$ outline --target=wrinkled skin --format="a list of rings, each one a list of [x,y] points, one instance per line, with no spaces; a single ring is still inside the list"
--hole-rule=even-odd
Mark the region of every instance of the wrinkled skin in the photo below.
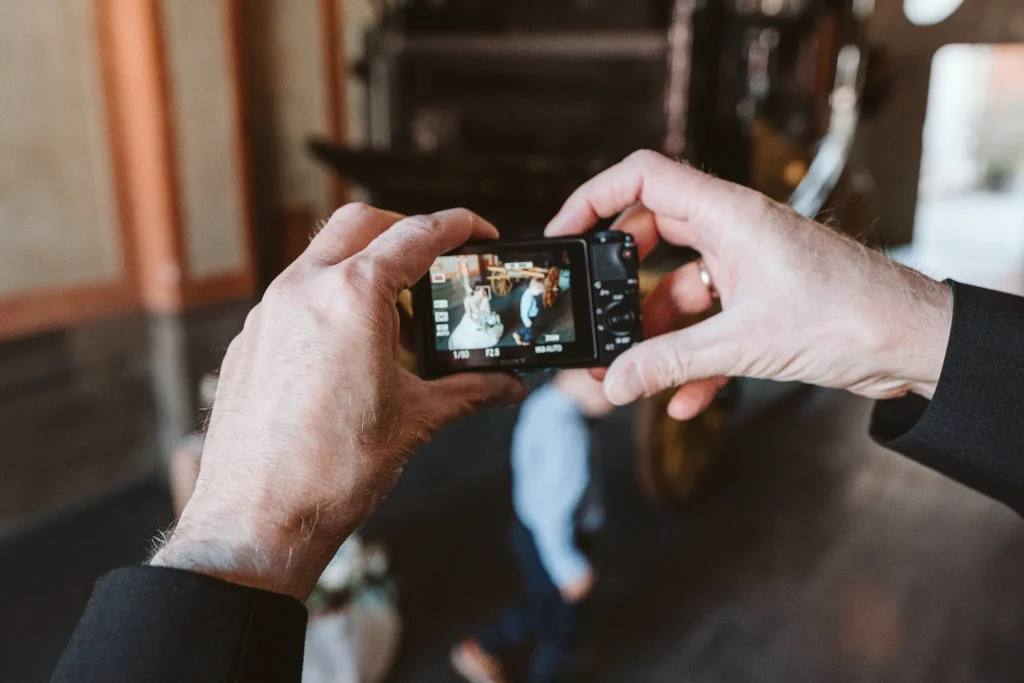
[[[679,387],[669,406],[669,414],[681,420],[693,417],[708,405],[730,375],[800,382],[843,389],[872,398],[891,398],[914,391],[930,398],[941,369],[951,323],[950,288],[909,269],[749,189],[717,179],[652,152],[640,151],[591,180],[574,193],[547,228],[548,236],[581,234],[599,219],[624,212],[615,227],[633,233],[644,255],[660,241],[698,249],[721,299],[723,312],[690,327],[679,329],[686,317],[706,311],[713,302],[695,264],[688,264],[665,277],[642,305],[646,340],[616,359],[605,377],[605,393],[613,403],[624,404],[672,387]]]
[[[240,583],[305,598],[338,546],[376,506],[394,484],[407,457],[441,427],[486,405],[520,402],[525,393],[520,381],[501,374],[462,374],[429,383],[406,372],[395,361],[400,325],[396,302],[401,291],[424,275],[435,257],[469,240],[498,237],[495,228],[465,209],[409,218],[355,203],[338,210],[302,256],[274,281],[262,302],[252,310],[241,333],[232,341],[223,363],[196,489],[167,545],[157,553],[151,564],[192,569]]]
[[[305,599],[336,549],[391,489],[408,455],[440,427],[483,406],[521,401],[525,392],[518,380],[499,374],[463,374],[428,383],[402,370],[394,360],[401,326],[395,304],[401,291],[424,275],[435,258],[470,239],[497,237],[496,229],[465,209],[410,218],[356,204],[339,209],[301,257],[274,282],[227,351],[196,488],[168,542],[150,563],[187,569]],[[721,297],[722,313],[680,330],[685,318],[708,309],[713,301],[693,263],[667,275],[643,304],[646,340],[619,357],[608,371],[603,388],[611,403],[622,404],[677,386],[668,413],[682,420],[701,412],[729,376],[748,376],[842,388],[872,398],[888,398],[914,392],[930,397],[938,380],[951,323],[950,290],[750,190],[714,178],[651,152],[639,152],[580,187],[548,226],[548,235],[582,234],[600,218],[625,212],[616,226],[633,234],[645,255],[661,240],[698,249]]]

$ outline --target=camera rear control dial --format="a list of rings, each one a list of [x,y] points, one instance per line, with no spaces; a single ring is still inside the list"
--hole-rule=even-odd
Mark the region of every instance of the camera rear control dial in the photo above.
[[[638,326],[638,317],[635,309],[629,306],[619,303],[614,303],[606,308],[603,315],[604,325],[609,331],[615,334],[623,335],[628,334],[636,330]]]
[[[596,344],[600,363],[606,366],[642,338],[640,319],[639,275],[639,251],[633,236],[621,231],[614,230],[595,233],[590,239],[591,300]]]

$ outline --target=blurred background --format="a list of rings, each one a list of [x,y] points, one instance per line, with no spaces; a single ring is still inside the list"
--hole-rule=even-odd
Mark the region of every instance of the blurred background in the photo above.
[[[1024,294],[1024,7],[1019,0],[204,0],[0,0],[0,680],[29,683],[47,680],[100,573],[147,557],[153,537],[175,519],[171,493],[195,463],[211,373],[266,285],[302,250],[317,222],[353,198],[409,213],[465,205],[491,219],[508,235],[535,235],[574,187],[638,147],[654,148],[772,195],[933,275]],[[1024,523],[1007,509],[872,444],[865,433],[871,403],[836,392],[760,382],[737,382],[707,415],[686,425],[665,420],[656,403],[616,412],[599,425],[608,519],[591,552],[600,576],[579,654],[585,681],[1018,681],[1024,674]],[[315,641],[327,660],[339,647],[361,666],[317,680],[453,681],[447,650],[519,590],[504,541],[510,513],[508,447],[516,411],[500,409],[450,428],[413,458],[396,490],[362,531],[355,569],[339,579],[344,598],[315,604],[313,625],[342,614],[348,625]],[[674,254],[664,249],[645,266],[647,283],[672,266]]]

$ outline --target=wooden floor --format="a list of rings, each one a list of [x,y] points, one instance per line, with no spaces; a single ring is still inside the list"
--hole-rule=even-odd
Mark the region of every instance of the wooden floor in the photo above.
[[[936,683],[1024,680],[1024,523],[1007,510],[872,444],[865,435],[870,403],[840,393],[764,383],[746,383],[727,452],[699,499],[678,510],[655,509],[639,494],[630,450],[629,411],[618,412],[603,427],[609,522],[593,548],[600,579],[588,617],[580,657],[587,680],[603,682],[729,682],[877,681]],[[495,411],[449,430],[417,456],[366,532],[389,542],[406,618],[403,652],[390,682],[453,682],[446,651],[457,638],[481,625],[516,594],[518,585],[504,546],[509,504],[507,446],[515,411]],[[32,535],[0,546],[0,681],[32,683],[46,679],[97,575],[108,567],[143,557],[145,536],[168,521],[166,494],[149,484]]]
[[[865,431],[871,404],[837,392],[749,382],[727,454],[702,498],[679,510],[655,510],[639,494],[628,445],[628,412],[604,425],[610,522],[594,548],[600,578],[581,655],[587,680],[610,682],[883,681],[899,682],[1012,681],[1024,679],[1024,523],[1008,510],[871,443]],[[411,464],[400,488],[372,524],[372,530],[392,540],[397,568],[404,578],[408,622],[404,654],[392,679],[396,683],[455,681],[445,663],[447,647],[462,634],[483,624],[517,588],[502,546],[508,494],[504,450],[510,423],[497,413],[487,423],[452,429]]]

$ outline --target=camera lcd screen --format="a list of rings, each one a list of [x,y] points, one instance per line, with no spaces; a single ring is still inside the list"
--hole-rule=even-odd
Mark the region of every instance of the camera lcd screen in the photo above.
[[[582,243],[570,240],[520,246],[496,244],[468,246],[458,253],[442,256],[435,260],[429,271],[429,304],[420,311],[429,310],[432,364],[438,371],[486,367],[545,365],[561,361],[570,362],[594,356],[586,272],[586,253]]]

